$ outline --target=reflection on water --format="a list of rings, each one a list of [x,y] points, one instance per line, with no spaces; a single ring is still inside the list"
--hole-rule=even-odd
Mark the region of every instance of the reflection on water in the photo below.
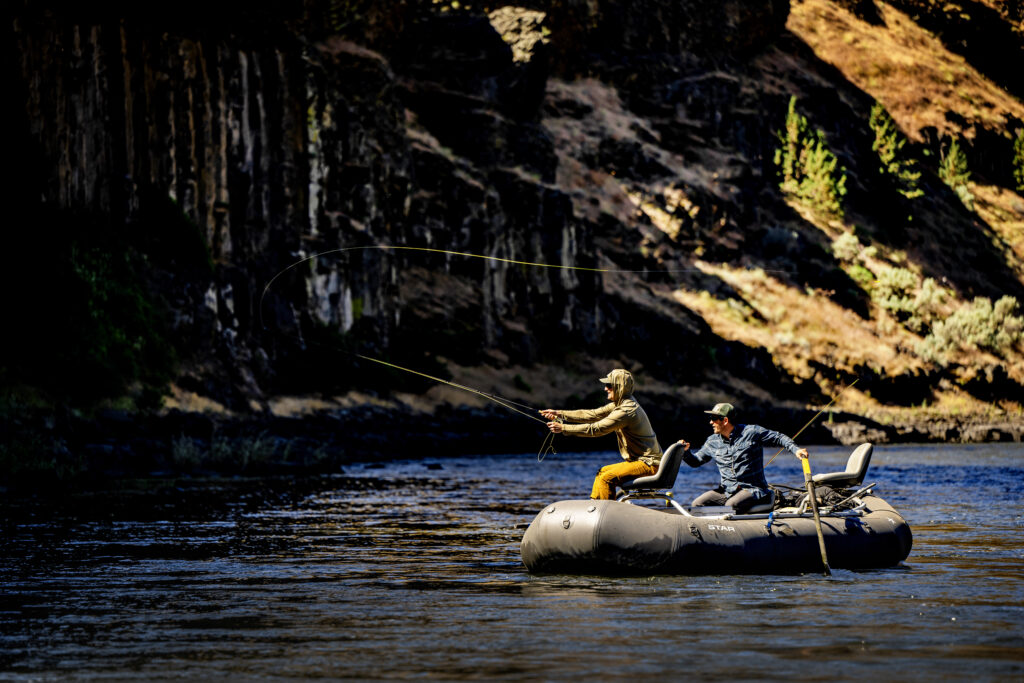
[[[905,514],[914,531],[914,548],[904,566],[887,570],[784,577],[716,576],[625,578],[527,575],[519,559],[516,523],[527,522],[550,501],[587,495],[593,473],[609,455],[552,456],[540,464],[532,455],[395,462],[384,467],[354,466],[340,476],[297,480],[146,483],[113,492],[6,502],[0,566],[0,671],[18,677],[273,677],[507,679],[632,679],[653,675],[712,680],[953,679],[1020,680],[1024,673],[1024,483],[1024,449],[1019,444],[965,447],[878,447],[867,480],[880,482],[879,493]],[[713,470],[683,470],[675,489],[683,500],[712,485]],[[771,481],[800,484],[799,463],[779,460],[768,469]],[[815,449],[815,470],[842,469],[847,449]]]

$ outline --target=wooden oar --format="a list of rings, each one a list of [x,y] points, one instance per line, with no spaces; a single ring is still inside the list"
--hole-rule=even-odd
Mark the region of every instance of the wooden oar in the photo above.
[[[825,576],[830,576],[831,574],[826,551],[822,527],[819,515],[812,476],[808,457],[801,458],[807,494],[812,511],[818,539],[821,556],[823,563]]]

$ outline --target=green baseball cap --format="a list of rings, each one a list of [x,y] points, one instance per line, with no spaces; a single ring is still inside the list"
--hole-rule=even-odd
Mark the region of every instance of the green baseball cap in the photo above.
[[[733,405],[729,403],[717,403],[712,410],[704,411],[707,414],[719,417],[727,417],[735,411],[735,409]]]

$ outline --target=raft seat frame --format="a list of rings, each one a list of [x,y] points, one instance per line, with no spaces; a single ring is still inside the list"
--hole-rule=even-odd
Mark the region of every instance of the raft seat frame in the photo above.
[[[814,516],[808,508],[808,501],[805,494],[797,507],[785,507],[773,510],[742,513],[730,512],[731,508],[725,506],[709,507],[705,508],[706,514],[695,514],[674,500],[671,491],[642,490],[629,492],[617,500],[631,505],[633,499],[663,499],[684,517],[724,520],[745,520],[809,518]],[[867,510],[866,503],[860,496],[871,495],[877,483],[872,483],[863,487],[836,504],[819,508],[819,515],[833,517],[863,517]],[[848,502],[854,502],[854,507],[847,510],[836,510],[835,508]]]
[[[683,515],[692,516],[673,499],[672,492],[682,460],[684,449],[681,443],[677,442],[667,449],[660,460],[658,469],[654,474],[635,478],[620,485],[623,493],[617,500],[621,502],[628,502],[633,499],[660,499],[665,500],[667,505],[671,505]]]
[[[638,499],[658,499],[666,501],[666,506],[670,505],[680,514],[686,517],[697,517],[709,519],[742,520],[799,518],[813,516],[808,509],[809,502],[806,493],[797,506],[775,509],[776,493],[770,489],[770,499],[754,506],[746,513],[731,512],[732,508],[724,506],[709,507],[704,510],[705,514],[694,514],[675,500],[672,492],[682,460],[684,450],[681,443],[676,442],[665,451],[656,473],[636,478],[620,485],[623,491],[616,501],[631,504]],[[814,482],[836,486],[856,486],[861,484],[871,459],[873,447],[871,443],[863,443],[855,449],[849,458],[845,472],[819,474],[814,477]],[[820,514],[836,517],[863,516],[866,504],[859,497],[872,493],[876,483],[872,483],[859,489],[835,505],[819,507]],[[856,504],[850,510],[836,510],[837,507],[851,501]]]
[[[812,512],[806,509],[806,502],[800,507],[781,508],[768,512],[741,513],[727,512],[713,512],[709,514],[694,514],[672,498],[671,492],[637,492],[619,498],[618,502],[633,504],[632,500],[641,499],[662,499],[684,517],[719,520],[747,520],[809,518],[813,516]],[[822,507],[818,509],[821,516],[838,517],[860,517],[864,515],[866,510],[866,503],[858,498],[853,500],[857,503],[855,507],[848,510],[834,510],[834,507]]]

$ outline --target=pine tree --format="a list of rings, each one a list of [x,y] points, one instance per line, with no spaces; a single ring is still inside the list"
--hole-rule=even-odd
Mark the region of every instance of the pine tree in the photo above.
[[[921,196],[923,192],[918,185],[921,174],[916,168],[916,161],[903,151],[907,141],[886,109],[876,101],[871,110],[869,122],[872,129],[876,134],[872,149],[878,154],[881,163],[880,173],[891,178],[899,192],[904,196],[911,199]]]
[[[1024,192],[1024,128],[1017,132],[1014,143],[1014,152],[1013,161],[1015,184],[1018,192]]]
[[[839,164],[838,159],[829,148],[823,130],[811,130],[807,118],[795,111],[797,99],[794,95],[790,100],[786,121],[785,131],[776,132],[782,146],[775,151],[774,162],[779,167],[780,181],[779,186],[782,191],[816,212],[841,218],[843,214],[842,198],[846,193],[846,172]]]
[[[940,179],[956,192],[965,206],[973,211],[973,196],[970,192],[968,185],[971,175],[968,167],[966,155],[960,146],[956,138],[952,138],[949,148],[942,154],[939,170]]]

